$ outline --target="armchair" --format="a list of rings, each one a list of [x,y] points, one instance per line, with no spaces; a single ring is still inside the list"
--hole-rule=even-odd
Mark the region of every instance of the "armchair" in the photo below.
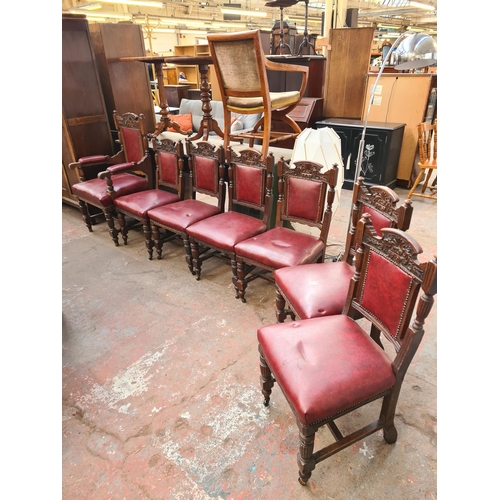
[[[300,484],[305,485],[318,463],[376,432],[382,429],[385,442],[393,443],[398,439],[394,421],[397,403],[405,375],[424,335],[424,322],[432,307],[437,289],[437,259],[421,264],[417,257],[422,251],[420,245],[409,235],[397,229],[383,228],[379,237],[370,225],[369,214],[364,214],[357,227],[360,244],[356,253],[356,272],[351,280],[346,302],[341,314],[276,324],[260,328],[257,332],[260,356],[261,385],[264,405],[268,406],[273,385],[277,381],[294,414],[299,431],[299,449],[297,457]],[[314,452],[315,433],[326,424],[337,441]],[[362,416],[357,410],[365,405],[374,406],[382,398],[379,417],[366,425]],[[358,314],[371,325],[370,335],[353,319]],[[343,422],[350,432],[345,436],[335,421],[340,417],[344,417]],[[416,316],[410,326],[414,310]]]
[[[95,155],[81,158],[76,162],[70,164],[68,168],[77,169],[80,181],[72,186],[73,194],[77,197],[81,213],[88,230],[92,232],[93,221],[88,209],[88,205],[94,206],[104,214],[113,241],[118,245],[118,231],[115,227],[113,218],[116,214],[113,200],[121,196],[148,189],[152,187],[152,162],[148,150],[146,133],[144,127],[144,116],[131,113],[124,113],[122,117],[115,111],[113,116],[117,128],[122,149],[114,156],[104,155]],[[113,191],[109,192],[106,180],[97,178],[88,178],[88,172],[96,169],[100,171],[106,169],[113,177]]]
[[[209,46],[221,93],[224,110],[224,149],[227,148],[231,139],[238,140],[248,137],[250,148],[253,148],[255,139],[262,140],[262,157],[267,158],[269,145],[278,141],[297,137],[301,130],[300,126],[287,114],[297,106],[304,94],[307,84],[308,68],[303,66],[277,63],[266,58],[262,48],[259,30],[250,30],[244,32],[207,35]],[[282,92],[270,92],[267,77],[267,70],[301,73],[301,84],[298,90]],[[250,132],[241,133],[233,137],[230,132],[231,124],[231,112],[242,114],[264,113]],[[292,128],[292,133],[271,131],[272,120],[281,120]]]

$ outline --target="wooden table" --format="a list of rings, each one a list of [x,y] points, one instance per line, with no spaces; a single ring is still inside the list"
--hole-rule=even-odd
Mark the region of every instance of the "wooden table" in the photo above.
[[[120,58],[121,61],[140,61],[146,63],[150,63],[154,65],[156,74],[158,81],[158,88],[160,100],[160,121],[156,123],[155,131],[152,135],[153,138],[165,131],[170,127],[179,132],[185,135],[189,135],[189,140],[196,140],[200,138],[206,141],[211,131],[215,131],[220,137],[224,136],[216,120],[212,118],[212,109],[211,105],[210,88],[208,81],[208,66],[213,63],[212,56],[150,56],[128,57]],[[165,63],[192,65],[198,65],[200,76],[200,86],[203,116],[199,130],[196,135],[191,136],[192,131],[183,132],[178,124],[169,117],[168,105],[165,94],[162,66]]]

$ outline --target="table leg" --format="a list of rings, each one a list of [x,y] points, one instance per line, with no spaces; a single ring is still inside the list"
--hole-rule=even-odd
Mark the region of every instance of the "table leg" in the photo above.
[[[159,106],[161,107],[160,116],[160,121],[156,125],[155,132],[150,136],[157,137],[161,133],[169,128],[173,128],[178,132],[184,135],[191,135],[193,130],[184,131],[181,129],[179,124],[171,119],[169,114],[167,101],[166,100],[164,85],[164,80],[162,68],[162,62],[154,62],[155,70],[158,82],[158,90],[160,102]]]
[[[200,89],[202,105],[203,117],[201,121],[199,130],[195,136],[188,138],[192,141],[199,139],[201,136],[204,141],[208,141],[209,133],[211,131],[215,131],[217,135],[223,138],[224,134],[220,128],[216,120],[212,118],[211,110],[212,112],[210,93],[210,86],[208,82],[208,64],[199,64],[200,82]]]

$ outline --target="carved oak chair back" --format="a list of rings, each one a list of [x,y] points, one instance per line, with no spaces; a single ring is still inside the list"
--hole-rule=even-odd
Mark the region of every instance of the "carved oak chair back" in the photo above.
[[[354,185],[353,192],[353,201],[351,221],[347,235],[343,260],[351,264],[356,250],[354,235],[355,235],[356,226],[363,213],[369,213],[375,230],[380,233],[381,229],[390,227],[399,229],[405,231],[409,228],[413,211],[412,202],[408,199],[404,201],[402,205],[398,206],[399,198],[397,194],[391,189],[385,186],[367,186],[364,182],[364,178],[360,177]]]
[[[323,166],[317,163],[308,161],[299,161],[288,167],[282,158],[278,163],[278,195],[275,227],[263,233],[242,241],[235,246],[237,269],[232,281],[236,283],[236,297],[245,302],[245,293],[248,283],[259,277],[273,282],[273,273],[276,269],[324,261],[327,239],[331,221],[334,192],[338,175],[338,166],[336,165],[326,172],[322,173]],[[286,222],[319,229],[320,236],[282,226]]]
[[[185,257],[189,270],[193,274],[193,268],[190,244],[187,229],[191,225],[224,211],[226,191],[224,153],[222,146],[218,147],[208,142],[200,141],[195,144],[187,140],[186,144],[189,172],[189,198],[174,204],[164,206],[153,209],[148,212],[152,229],[152,236],[158,259],[162,258],[163,243],[176,236],[181,236],[185,251]],[[179,163],[179,171],[182,176],[182,163]],[[204,196],[203,200],[197,199],[197,195]]]
[[[357,250],[356,271],[351,281],[348,296],[342,314],[277,324],[260,328],[257,333],[260,355],[261,383],[264,404],[268,406],[274,381],[278,383],[294,413],[299,430],[299,482],[305,485],[318,463],[376,432],[382,429],[385,442],[394,443],[398,437],[394,422],[397,402],[405,375],[424,335],[424,323],[432,307],[437,287],[437,258],[421,264],[417,258],[423,249],[410,235],[397,229],[383,228],[380,236],[374,231],[368,214],[364,214],[357,226],[360,244]],[[378,419],[353,430],[359,415],[351,421],[350,432],[345,436],[335,421],[379,399],[383,399]],[[319,428],[326,425],[336,441],[314,452],[314,438]],[[371,325],[370,335],[353,318],[359,314]]]
[[[395,192],[386,186],[366,186],[361,176],[354,185],[351,221],[347,234],[344,252],[341,261],[310,264],[299,267],[289,267],[278,269],[274,272],[274,277],[276,289],[276,316],[278,322],[283,322],[287,317],[303,319],[329,315],[340,314],[346,299],[350,281],[354,273],[353,262],[356,250],[355,228],[362,214],[366,213],[370,214],[374,229],[379,233],[383,228],[392,227],[406,231],[410,225],[413,208],[409,200],[398,206],[399,198]]]
[[[228,185],[228,210],[224,212],[191,225],[187,229],[189,237],[193,262],[193,273],[200,280],[202,262],[210,257],[215,256],[230,260],[232,269],[236,269],[234,247],[238,242],[267,230],[272,203],[272,189],[274,158],[270,153],[265,159],[259,151],[251,149],[243,149],[238,154],[229,147],[226,151],[226,157]]]
[[[262,140],[262,156],[267,157],[269,144],[282,140],[296,137],[301,131],[300,126],[288,115],[298,104],[306,91],[308,67],[274,62],[267,59],[262,48],[259,30],[249,30],[244,32],[220,34],[209,34],[207,38],[221,93],[224,110],[224,148],[228,147],[231,136],[231,112],[242,114],[264,113],[251,132],[241,133],[233,138],[249,138],[249,147],[253,147],[255,139]],[[278,92],[270,92],[267,75],[268,70],[300,73],[301,79],[300,88],[292,91]],[[290,127],[290,132],[271,131],[271,120],[280,120]]]

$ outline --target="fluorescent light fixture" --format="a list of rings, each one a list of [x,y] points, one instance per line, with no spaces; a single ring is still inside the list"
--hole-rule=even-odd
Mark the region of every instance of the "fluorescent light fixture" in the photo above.
[[[102,8],[102,5],[98,2],[93,2],[95,3],[91,3],[80,6],[80,7],[77,8],[83,10],[88,10],[92,11],[93,10],[97,10]]]
[[[245,16],[254,17],[261,17],[263,18],[268,16],[267,12],[249,10],[231,9],[227,8],[223,8],[219,11],[224,14],[229,14]]]
[[[111,12],[105,12],[99,11],[98,13],[94,14],[91,12],[83,12],[79,9],[71,9],[69,12],[71,13],[84,14],[88,17],[110,18],[117,19],[129,20],[133,17],[132,16],[131,14],[122,14]]]
[[[144,7],[148,7],[163,8],[163,2],[156,1],[136,0],[99,0],[103,3],[120,4],[140,6]]]
[[[89,16],[91,15],[87,16],[87,21],[92,22],[106,22],[108,19],[96,16]]]
[[[304,22],[305,24],[305,16],[288,16],[288,20],[293,21]],[[321,24],[322,22],[322,18],[308,17],[308,23],[317,23]]]
[[[426,10],[427,10],[433,11],[437,9],[433,6],[426,4],[410,0],[409,3],[410,6]]]

